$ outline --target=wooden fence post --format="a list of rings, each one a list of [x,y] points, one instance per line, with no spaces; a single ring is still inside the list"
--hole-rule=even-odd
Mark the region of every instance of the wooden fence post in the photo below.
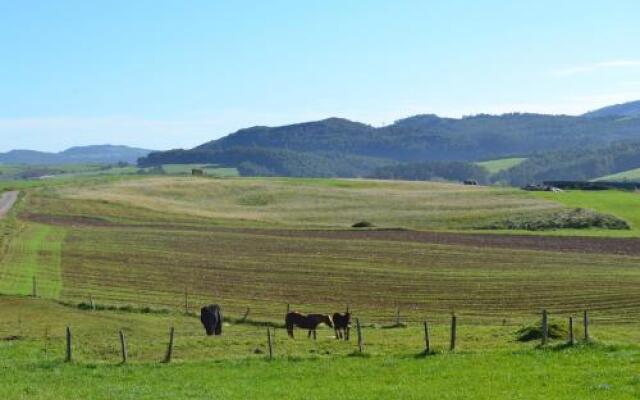
[[[188,315],[189,313],[188,293],[188,289],[185,285],[184,294],[184,311],[185,315]]]
[[[71,362],[72,360],[72,338],[71,331],[69,326],[67,326],[66,329],[66,356],[65,361],[67,362]]]
[[[359,353],[363,353],[364,352],[363,339],[362,335],[361,326],[359,319],[360,318],[356,318],[356,325],[358,341],[358,345]]]
[[[427,321],[424,321],[424,328],[425,348],[425,353],[426,355],[430,354],[430,339],[428,325]]]
[[[589,329],[589,321],[588,312],[585,310],[583,314],[584,335],[584,340],[588,342],[590,340]]]
[[[546,309],[542,311],[542,345],[546,345],[548,341],[548,314],[546,310]]]
[[[570,316],[569,319],[569,345],[573,346],[575,344],[574,329],[574,321],[572,316]]]
[[[288,303],[287,302],[286,314],[289,314],[291,310],[290,304]]]
[[[120,330],[119,333],[121,347],[121,351],[122,363],[123,364],[127,362],[128,354],[127,349],[125,336],[122,330]]]
[[[270,328],[267,328],[267,340],[269,355],[269,360],[272,360],[273,358],[273,348],[271,332]]]
[[[456,346],[457,330],[457,317],[454,312],[452,316],[451,325],[451,336],[450,351],[454,351]]]
[[[49,330],[48,326],[45,327],[44,338],[44,353],[46,358],[48,358],[49,331]]]
[[[32,278],[32,297],[37,297],[37,282],[35,274]]]
[[[250,309],[248,306],[241,320],[241,322],[245,322],[247,320],[250,313]]]
[[[400,316],[400,308],[398,305],[396,308],[396,313],[395,324],[396,326],[400,326],[401,319]]]
[[[174,327],[171,327],[169,333],[169,341],[165,357],[166,358],[162,361],[165,363],[170,363],[172,358],[173,347],[174,339]]]

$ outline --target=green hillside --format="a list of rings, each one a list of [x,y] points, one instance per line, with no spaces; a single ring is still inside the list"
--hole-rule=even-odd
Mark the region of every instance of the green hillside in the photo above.
[[[507,170],[518,165],[527,159],[526,158],[520,157],[515,157],[513,158],[507,158],[491,160],[486,161],[478,162],[476,164],[483,167],[491,174],[495,174],[502,171]]]
[[[640,168],[633,169],[605,176],[595,179],[595,181],[640,181]]]
[[[479,160],[496,160],[518,154],[526,155],[533,154],[539,155],[564,149],[602,148],[616,142],[637,139],[637,133],[640,129],[640,119],[609,117],[597,118],[528,114],[507,114],[503,115],[481,115],[459,118],[443,118],[433,115],[420,115],[400,120],[388,126],[375,127],[339,118],[275,127],[259,126],[240,130],[220,139],[208,142],[189,150],[182,149],[151,153],[139,161],[141,167],[176,164],[210,163],[238,169],[242,176],[360,177],[371,175],[378,168],[403,164],[431,162],[475,162]],[[518,165],[517,160],[511,159],[487,164],[492,170],[505,172],[505,167]],[[503,177],[501,181],[513,181]]]

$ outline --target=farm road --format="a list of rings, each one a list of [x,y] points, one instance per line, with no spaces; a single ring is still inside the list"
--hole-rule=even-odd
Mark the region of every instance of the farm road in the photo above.
[[[3,218],[6,214],[11,208],[17,200],[19,192],[17,191],[12,191],[6,192],[0,197],[0,218]]]

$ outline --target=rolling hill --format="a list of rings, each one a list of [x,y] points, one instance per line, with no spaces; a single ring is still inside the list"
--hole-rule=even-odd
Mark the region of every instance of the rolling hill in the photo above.
[[[30,150],[14,150],[4,153],[0,153],[0,164],[7,164],[49,165],[89,163],[94,164],[112,164],[120,162],[136,163],[138,158],[143,157],[149,154],[151,150],[130,147],[126,146],[104,145],[73,147],[58,153],[43,152]]]
[[[213,163],[238,168],[243,175],[326,176],[350,177],[371,175],[378,168],[407,163],[442,162],[475,162],[483,160],[532,155],[571,149],[605,147],[617,142],[640,140],[640,118],[621,118],[617,116],[598,117],[530,114],[506,114],[502,115],[478,115],[460,118],[444,118],[433,115],[419,115],[403,119],[385,127],[375,127],[339,118],[275,127],[258,126],[240,130],[220,139],[208,142],[189,150],[182,149],[151,153],[138,161],[142,167],[179,163]]]
[[[614,105],[606,107],[584,114],[585,117],[593,118],[612,117],[640,117],[640,101],[635,101],[622,104]]]

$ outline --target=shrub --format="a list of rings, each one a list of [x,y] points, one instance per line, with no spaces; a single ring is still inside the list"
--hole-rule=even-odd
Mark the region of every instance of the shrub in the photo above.
[[[373,227],[375,226],[371,223],[367,221],[361,221],[352,225],[353,228],[368,228]]]
[[[481,229],[508,229],[537,231],[559,229],[580,229],[597,228],[617,230],[627,230],[631,228],[626,221],[612,215],[602,214],[595,211],[578,208],[575,209],[558,212],[533,215],[524,215],[512,217],[504,220],[495,222],[479,227]]]
[[[531,326],[526,326],[516,331],[517,340],[521,342],[526,342],[530,341],[539,340],[542,338],[542,329],[541,325],[529,325]],[[548,335],[549,339],[560,339],[566,337],[568,332],[566,326],[560,324],[554,323],[550,323],[548,326]]]

